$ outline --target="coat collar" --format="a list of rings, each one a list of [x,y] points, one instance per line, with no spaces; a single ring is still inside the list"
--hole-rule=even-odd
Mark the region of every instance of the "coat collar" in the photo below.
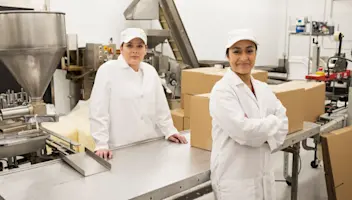
[[[257,105],[259,109],[258,100],[258,94],[259,92],[257,83],[255,79],[251,76],[251,80],[256,96],[253,93],[249,87],[242,81],[238,75],[229,68],[224,77],[231,87],[235,88],[239,88],[243,89],[250,98],[257,104]]]
[[[117,60],[121,62],[122,62],[122,66],[120,67],[127,69],[132,69],[128,64],[124,58],[122,54],[119,55]],[[142,61],[139,66],[139,67],[142,71],[143,69]]]
[[[227,72],[226,72],[224,76],[229,83],[233,86],[245,85],[245,84],[236,73],[231,70],[231,68],[229,68]],[[254,86],[256,83],[254,82],[256,82],[254,78],[253,78],[251,74],[250,79],[251,77],[251,81],[253,85],[253,87],[256,87]]]

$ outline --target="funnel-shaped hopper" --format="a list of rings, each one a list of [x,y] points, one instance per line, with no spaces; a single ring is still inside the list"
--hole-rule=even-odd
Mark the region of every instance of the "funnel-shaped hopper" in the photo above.
[[[63,55],[66,48],[66,40],[65,19],[63,13],[23,11],[16,12],[0,12],[0,59],[9,70],[17,81],[29,94],[33,100],[41,100],[44,93],[49,84],[54,73]]]

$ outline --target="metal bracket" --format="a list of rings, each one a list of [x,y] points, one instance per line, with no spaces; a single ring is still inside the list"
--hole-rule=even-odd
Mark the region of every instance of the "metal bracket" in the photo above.
[[[111,170],[111,164],[107,161],[100,157],[96,155],[91,151],[89,149],[85,148],[85,152],[84,153],[80,153],[68,155],[61,154],[61,158],[69,165],[82,175],[85,177],[110,170]]]
[[[308,151],[311,150],[315,150],[316,148],[315,147],[311,147],[307,145],[307,139],[306,139],[302,141],[302,145],[304,149]]]
[[[184,192],[201,184],[206,184],[206,182],[210,181],[210,170],[204,172],[191,177],[169,185],[147,193],[132,199],[130,200],[135,200],[154,199],[165,199],[174,195]]]

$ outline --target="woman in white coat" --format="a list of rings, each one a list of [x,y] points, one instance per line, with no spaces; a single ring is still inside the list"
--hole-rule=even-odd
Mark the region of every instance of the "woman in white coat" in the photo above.
[[[226,48],[226,54],[231,67],[221,80],[217,82],[212,91],[210,97],[210,112],[212,119],[212,130],[213,144],[211,158],[211,175],[212,185],[215,195],[218,200],[275,200],[275,181],[270,158],[271,152],[284,142],[288,129],[288,120],[286,114],[286,110],[267,84],[254,79],[251,75],[251,71],[255,63],[258,44],[252,32],[253,31],[241,29],[230,32],[229,39]]]
[[[95,150],[96,154],[104,158],[112,158],[111,147],[126,145],[136,142],[161,136],[165,136],[166,139],[177,143],[187,143],[185,137],[179,134],[173,123],[164,91],[159,77],[154,67],[144,62],[142,62],[146,54],[147,46],[147,37],[144,31],[138,28],[128,28],[121,33],[121,39],[120,46],[121,54],[117,60],[112,60],[105,63],[98,69],[90,99],[90,128],[91,134],[95,141],[96,146]]]

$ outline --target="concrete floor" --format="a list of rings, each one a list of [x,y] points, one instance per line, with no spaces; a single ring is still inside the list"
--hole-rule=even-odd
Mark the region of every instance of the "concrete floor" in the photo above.
[[[327,200],[326,183],[325,184],[324,170],[322,165],[315,169],[311,168],[310,164],[313,159],[314,155],[314,151],[307,151],[301,148],[301,153],[302,167],[299,176],[298,196],[298,200]],[[276,178],[277,200],[291,200],[291,187],[287,185],[283,176],[283,164],[284,156],[283,152],[278,152],[272,155],[275,159],[275,163],[274,167],[275,173]],[[198,200],[215,200],[212,193],[197,199]],[[311,139],[308,143],[311,146],[313,146]],[[290,153],[290,163],[291,163],[292,157]],[[291,165],[290,166],[289,175],[291,172]]]

